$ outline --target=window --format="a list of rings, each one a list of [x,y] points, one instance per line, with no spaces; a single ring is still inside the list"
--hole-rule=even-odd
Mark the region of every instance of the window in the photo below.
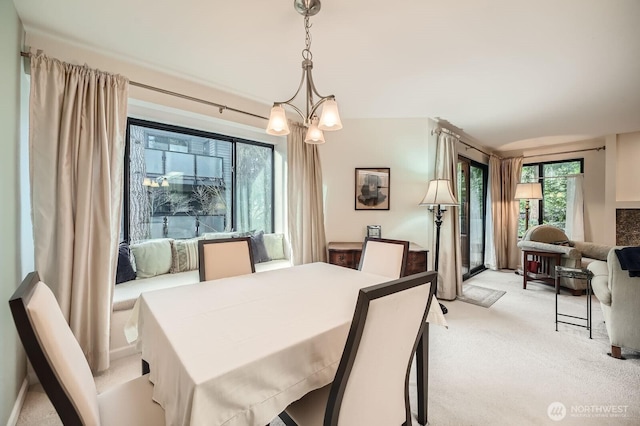
[[[262,230],[266,233],[273,232],[273,146],[266,144],[216,134],[129,118],[127,127],[126,179],[123,208],[123,239],[133,242],[154,238],[189,238],[213,232]]]
[[[569,176],[584,173],[584,164],[583,159],[576,159],[563,161],[527,164],[522,167],[521,182],[541,182],[542,186],[543,200],[530,200],[530,223],[537,224],[549,224],[566,230],[567,194],[567,182]],[[525,231],[525,200],[520,200],[519,236],[523,236]]]

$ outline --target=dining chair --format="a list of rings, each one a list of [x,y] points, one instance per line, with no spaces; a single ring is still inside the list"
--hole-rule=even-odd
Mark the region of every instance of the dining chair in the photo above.
[[[145,375],[98,394],[94,380],[87,361],[82,350],[65,319],[54,295],[47,285],[41,281],[37,272],[31,272],[26,277],[10,299],[9,304],[17,330],[29,360],[42,386],[57,412],[64,425],[165,425],[164,409],[152,400],[153,385]]]
[[[236,238],[231,238],[204,240],[198,240],[199,271],[200,281],[205,281],[235,276],[253,273],[255,272],[254,260],[250,237],[240,237]]]
[[[408,385],[411,364],[436,287],[436,271],[417,274],[365,288],[360,290],[347,340],[333,383],[322,388],[311,392],[289,406],[279,417],[289,426],[342,426],[365,425],[370,426],[411,425]]]
[[[393,279],[403,276],[405,271],[409,248],[409,241],[385,239],[367,237],[365,239],[361,257],[358,269],[362,271],[376,274],[386,276]]]

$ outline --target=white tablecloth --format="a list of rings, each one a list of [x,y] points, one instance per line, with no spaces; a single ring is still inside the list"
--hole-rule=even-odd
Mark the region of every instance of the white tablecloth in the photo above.
[[[142,294],[136,306],[138,341],[143,357],[151,366],[150,380],[154,383],[154,399],[164,407],[168,425],[265,425],[291,403],[312,390],[324,386],[333,380],[347,336],[359,289],[390,280],[384,277],[323,263],[306,265],[218,280]]]
[[[150,380],[154,383],[154,397],[165,409],[168,425],[265,425],[289,404],[308,392],[331,382],[343,349],[355,305],[357,289],[389,280],[382,277],[322,263],[317,263],[142,294],[139,305],[138,329],[143,357],[151,366]]]

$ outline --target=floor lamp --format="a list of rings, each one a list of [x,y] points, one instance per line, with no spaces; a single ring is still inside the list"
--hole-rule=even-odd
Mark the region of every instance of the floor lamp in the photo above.
[[[457,206],[458,202],[453,194],[451,186],[451,181],[447,179],[434,179],[429,182],[427,192],[424,198],[419,205],[422,206],[428,206],[435,210],[436,238],[436,243],[434,263],[434,270],[438,271],[440,240],[440,230],[442,222],[443,213],[447,210],[442,207],[451,206]],[[440,304],[441,308],[445,314],[447,310],[444,305]]]
[[[534,182],[536,183],[517,183],[516,188],[514,200],[525,200],[525,234],[528,229],[530,214],[530,200],[542,200],[542,189],[540,183]]]

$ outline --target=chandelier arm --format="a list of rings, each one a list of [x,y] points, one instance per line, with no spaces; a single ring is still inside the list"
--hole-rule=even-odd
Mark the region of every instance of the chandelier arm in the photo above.
[[[335,98],[335,96],[333,95],[324,96],[319,93],[318,92],[315,86],[312,75],[312,63],[311,66],[307,71],[307,80],[314,94],[319,98],[323,100],[326,100],[330,98]]]
[[[309,117],[313,117],[314,116],[317,109],[326,101],[335,97],[332,95],[325,97],[321,97],[316,104],[313,105],[311,111],[309,115]]]
[[[293,104],[289,101],[284,101],[286,102],[277,102],[277,104],[285,104],[292,108],[301,118],[304,122],[305,126],[307,123],[307,121],[302,110]]]

